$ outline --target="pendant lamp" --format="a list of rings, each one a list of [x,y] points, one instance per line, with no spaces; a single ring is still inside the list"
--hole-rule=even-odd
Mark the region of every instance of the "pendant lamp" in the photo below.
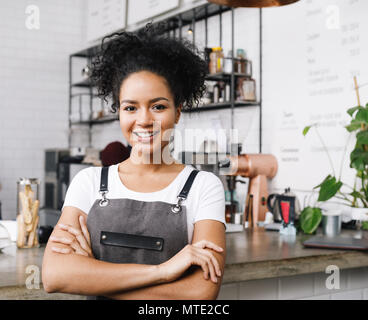
[[[281,6],[291,4],[296,2],[300,0],[208,0],[209,2],[230,7],[250,7],[259,8],[277,6]]]

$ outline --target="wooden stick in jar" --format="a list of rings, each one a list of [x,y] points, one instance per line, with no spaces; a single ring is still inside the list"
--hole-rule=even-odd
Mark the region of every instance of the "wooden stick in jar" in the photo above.
[[[29,225],[32,221],[32,215],[29,206],[29,202],[27,197],[22,191],[21,193],[20,191],[19,196],[22,206],[22,214],[24,218],[24,222]]]
[[[32,230],[30,232],[28,239],[28,247],[33,247],[36,236],[36,229],[38,224],[39,218],[39,216],[37,216],[34,222]]]
[[[32,207],[32,223],[31,223],[26,226],[26,231],[30,233],[33,228],[34,220],[35,222],[37,215],[38,217],[39,201],[40,200],[35,200]]]
[[[31,185],[27,184],[26,186],[25,184],[25,189],[24,191],[28,201],[28,206],[30,210],[31,210],[31,209],[33,205],[34,193],[31,187]]]
[[[17,239],[17,246],[20,248],[24,247],[25,243],[25,230],[24,226],[23,215],[21,214],[20,213],[17,217],[17,228],[18,232]]]

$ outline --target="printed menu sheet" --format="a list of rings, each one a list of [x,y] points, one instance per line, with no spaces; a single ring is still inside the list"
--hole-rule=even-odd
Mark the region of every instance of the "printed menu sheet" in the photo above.
[[[359,84],[368,83],[368,72],[366,59],[368,55],[368,18],[368,1],[362,0],[305,0],[289,6],[277,8],[264,9],[264,69],[263,107],[265,118],[272,118],[263,142],[279,160],[279,172],[273,183],[278,188],[291,187],[302,190],[308,190],[320,183],[323,178],[333,171],[317,132],[312,128],[305,138],[302,133],[304,127],[310,124],[318,123],[319,133],[330,153],[336,175],[339,176],[341,164],[343,160],[343,179],[352,183],[354,172],[349,166],[349,155],[355,140],[350,138],[347,149],[348,133],[344,127],[351,119],[345,111],[349,108],[357,105],[353,76],[357,76]],[[368,85],[360,89],[361,102],[365,104],[368,100]]]

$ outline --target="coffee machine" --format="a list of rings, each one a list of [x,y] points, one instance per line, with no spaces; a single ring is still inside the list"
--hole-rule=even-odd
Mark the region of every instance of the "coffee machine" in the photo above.
[[[257,226],[257,221],[264,221],[266,212],[268,211],[267,204],[268,192],[267,179],[273,178],[276,174],[278,169],[278,165],[276,157],[271,154],[241,154],[241,144],[232,145],[230,153],[210,152],[183,152],[179,153],[179,160],[185,164],[191,164],[195,166],[200,166],[200,170],[210,171],[219,176],[226,176],[227,185],[231,195],[231,202],[233,202],[233,198],[232,194],[235,188],[236,181],[242,182],[236,179],[236,176],[249,177],[248,200],[245,205],[244,216],[245,218],[250,205],[249,201],[252,200],[251,206],[252,214],[252,226]],[[231,204],[231,209],[234,207]]]
[[[229,156],[225,159],[219,162],[219,168],[223,169],[222,174],[233,177],[240,176],[249,178],[248,201],[245,207],[244,218],[249,214],[248,210],[251,210],[252,218],[252,226],[257,226],[257,221],[264,221],[266,213],[268,210],[267,204],[268,192],[267,179],[273,178],[276,175],[278,167],[277,159],[271,154],[241,154],[234,156]]]

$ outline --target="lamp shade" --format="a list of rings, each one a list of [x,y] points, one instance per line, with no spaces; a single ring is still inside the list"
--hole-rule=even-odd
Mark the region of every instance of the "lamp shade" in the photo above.
[[[296,2],[300,0],[208,0],[209,2],[221,5],[232,7],[252,7],[259,8],[277,6],[281,6],[291,4]]]

